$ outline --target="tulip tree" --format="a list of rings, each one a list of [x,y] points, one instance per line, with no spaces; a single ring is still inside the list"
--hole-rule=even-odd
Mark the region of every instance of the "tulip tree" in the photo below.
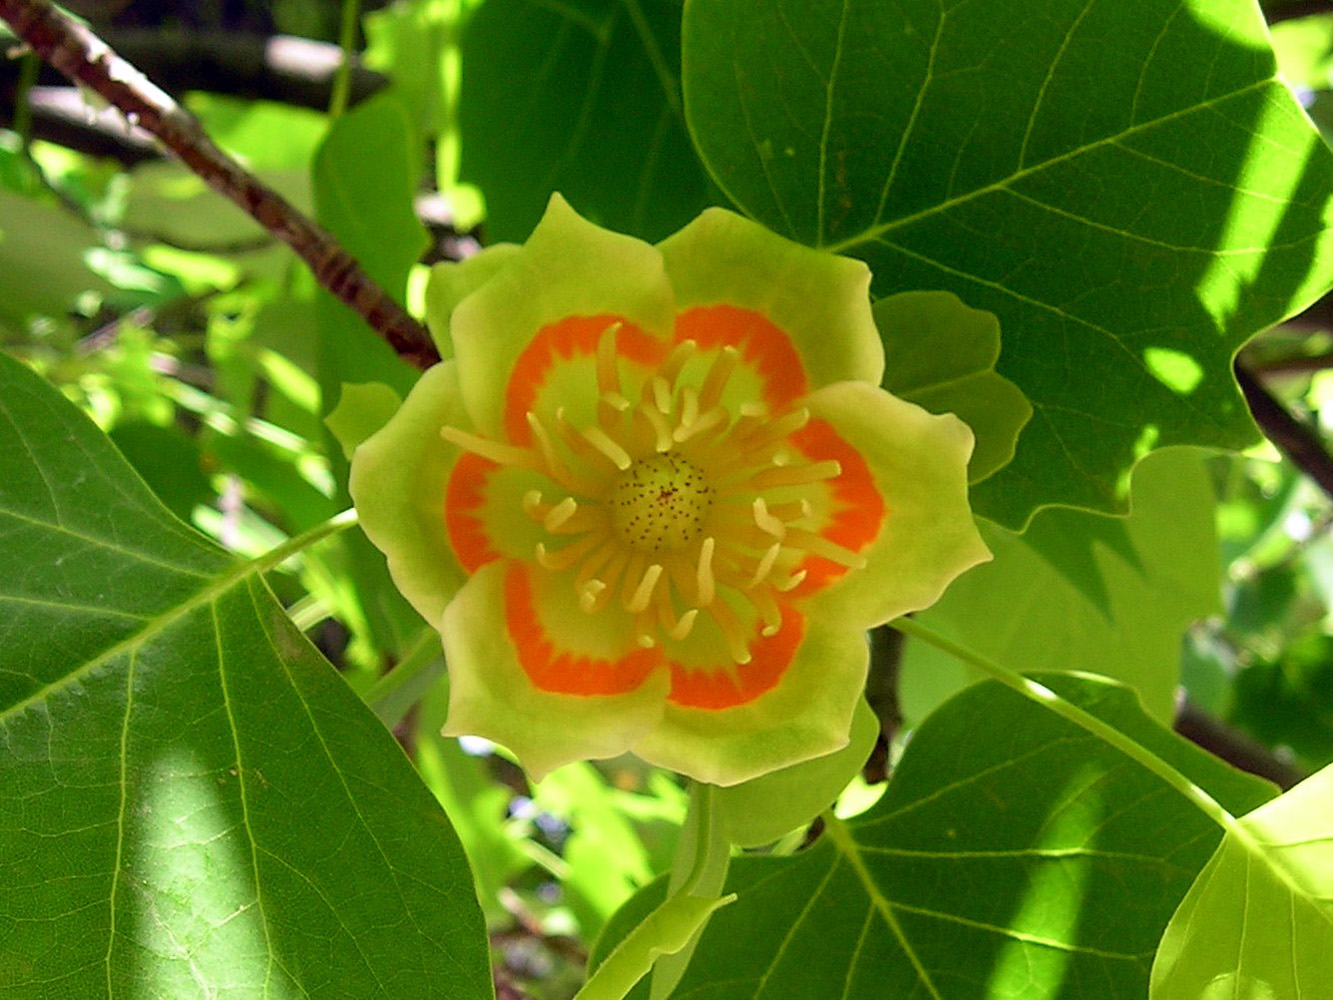
[[[925,2],[921,0],[400,0],[359,20],[378,93],[352,101],[346,58],[320,111],[194,91],[179,104],[43,0],[0,0],[24,59],[0,168],[0,984],[6,997],[772,997],[1311,998],[1333,979],[1329,525],[1333,464],[1317,438],[1329,353],[1317,306],[1333,287],[1333,156],[1325,142],[1333,14],[1268,25],[1255,0]],[[177,157],[119,168],[39,136],[39,60],[104,98]],[[343,9],[344,56],[358,45],[358,4]]]

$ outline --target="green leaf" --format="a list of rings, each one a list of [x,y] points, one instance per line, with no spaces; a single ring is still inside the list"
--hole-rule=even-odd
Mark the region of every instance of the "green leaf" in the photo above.
[[[1220,610],[1220,570],[1212,518],[1214,494],[1197,450],[1171,449],[1152,454],[1134,471],[1132,516],[1118,521],[1082,512],[1052,509],[1038,514],[1029,532],[1044,540],[1041,548],[1034,548],[1027,539],[993,527],[982,533],[995,558],[958,579],[935,606],[920,615],[921,621],[968,647],[1018,671],[1070,669],[1112,676],[1136,689],[1150,715],[1165,723],[1173,717],[1182,636],[1189,623]],[[918,720],[961,685],[977,678],[965,668],[920,643],[907,643],[902,691],[905,714]]]
[[[1292,85],[1310,90],[1330,88],[1330,72],[1333,68],[1333,17],[1326,13],[1317,13],[1309,16],[1294,18],[1271,25],[1270,34],[1282,77]]]
[[[736,858],[725,891],[738,893],[738,902],[714,915],[675,995],[715,1000],[774,996],[823,997],[833,982],[846,997],[927,997],[943,1000],[1020,997],[1036,1000],[1142,1000],[1159,934],[1222,834],[1210,820],[1154,777],[1088,733],[992,681],[967,690],[934,714],[915,734],[880,803],[845,826],[835,822],[814,847],[789,858]],[[1101,679],[1043,674],[1042,683],[1139,741],[1236,812],[1251,808],[1270,797],[1269,785],[1238,773],[1149,720],[1126,689]],[[599,955],[662,888],[656,882],[610,924]]]
[[[970,426],[977,440],[969,465],[969,482],[977,483],[1012,461],[1019,433],[1032,415],[1032,408],[1016,385],[993,371],[1000,354],[1000,327],[994,314],[969,308],[949,292],[904,292],[880,300],[874,307],[874,317],[885,347],[885,389],[934,413],[952,412]]]
[[[194,507],[213,498],[214,492],[202,467],[202,456],[198,443],[173,426],[161,426],[143,421],[121,422],[110,432],[111,440],[145,480],[165,506],[177,517],[188,522]]]
[[[679,2],[668,0],[570,0],[557,4],[531,0],[488,0],[469,19],[462,38],[462,76],[459,116],[462,146],[461,180],[481,186],[487,201],[488,239],[524,241],[540,218],[553,191],[561,191],[582,215],[601,225],[655,242],[680,228],[710,203],[709,185],[685,131],[679,94]]]
[[[1053,504],[1124,511],[1129,467],[1148,449],[1177,443],[1236,448],[1254,441],[1255,433],[1231,375],[1230,359],[1246,338],[1314,300],[1330,283],[1326,200],[1333,185],[1333,157],[1276,74],[1258,5],[1249,0],[1150,0],[1133,4],[1014,0],[965,4],[867,0],[687,0],[683,31],[684,95],[690,130],[714,178],[745,212],[798,241],[865,258],[876,274],[875,293],[941,288],[999,317],[1006,345],[998,370],[1017,384],[1035,408],[1013,462],[977,488],[977,512],[1008,527],[1021,527],[1038,507]]]
[[[1192,1000],[1224,996],[1268,1000],[1303,1000],[1320,995],[1333,980],[1333,815],[1328,808],[1333,795],[1333,767],[1329,767],[1242,818],[1236,831],[1229,832],[1167,926],[1152,973],[1151,1000]]]
[[[100,240],[94,229],[58,207],[0,189],[0,272],[4,277],[4,293],[0,298],[0,324],[26,331],[29,321],[36,315],[62,316],[71,308],[80,294],[89,289],[108,296],[113,290],[111,283],[90,269],[84,255],[88,248],[98,245]]]
[[[6,998],[246,996],[491,997],[486,941],[465,858],[445,818],[389,734],[291,624],[252,564],[237,564],[169,514],[100,432],[39,377],[0,356],[0,541],[8,561],[0,597],[0,915],[0,970]]]
[[[386,94],[366,101],[338,119],[317,154],[313,170],[318,218],[388,295],[403,303],[408,275],[427,244],[426,234],[412,209],[422,154],[419,138],[402,105]],[[315,302],[319,321],[318,377],[325,416],[337,405],[342,385],[378,381],[404,398],[419,374],[343,304],[321,290]],[[380,651],[401,651],[419,632],[420,620],[394,588],[380,553],[358,532],[344,538],[356,588]],[[330,441],[329,455],[342,504],[351,504],[345,489],[348,466],[340,448]]]

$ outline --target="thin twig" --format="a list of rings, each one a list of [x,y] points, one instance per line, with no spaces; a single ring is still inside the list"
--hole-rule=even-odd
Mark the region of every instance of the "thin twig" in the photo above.
[[[314,223],[225,154],[207,136],[196,119],[86,29],[70,20],[43,0],[0,0],[0,15],[32,50],[70,79],[85,85],[119,109],[130,123],[150,132],[215,190],[232,200],[305,260],[318,282],[362,317],[366,323],[408,361],[424,369],[439,358],[425,329],[382,290],[328,232]]]
[[[1235,367],[1236,377],[1254,417],[1266,436],[1294,465],[1318,484],[1329,496],[1333,498],[1333,459],[1314,430],[1292,415],[1264,386],[1255,375],[1238,363]]]
[[[1181,700],[1174,724],[1175,731],[1200,747],[1239,769],[1274,782],[1284,790],[1290,789],[1307,775],[1290,760],[1285,760],[1260,742],[1206,712],[1187,700]]]

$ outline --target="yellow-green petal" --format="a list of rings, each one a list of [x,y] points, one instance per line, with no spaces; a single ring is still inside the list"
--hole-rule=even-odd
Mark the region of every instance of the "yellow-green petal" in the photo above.
[[[667,705],[661,724],[632,747],[634,753],[648,762],[712,784],[730,786],[785,767],[838,751],[848,744],[854,712],[863,691],[868,664],[868,644],[864,633],[841,622],[829,623],[812,616],[805,619],[806,635],[778,686],[746,704],[717,711]]]
[[[545,215],[519,253],[510,254],[505,266],[453,310],[450,329],[465,407],[482,434],[501,435],[505,391],[516,362],[540,328],[570,316],[615,315],[663,339],[669,337],[674,323],[675,303],[659,251],[648,243],[598,227],[580,217],[559,195],[553,195]]]
[[[866,462],[887,510],[878,536],[861,551],[867,566],[851,571],[806,599],[812,616],[866,628],[933,605],[951,581],[967,569],[991,558],[974,522],[968,502],[967,467],[973,444],[971,429],[951,414],[935,415],[865,383],[847,382],[820,388],[805,401],[813,416],[828,421]]]
[[[734,213],[714,207],[659,244],[681,311],[700,305],[728,304],[758,311],[787,333],[806,368],[811,388],[852,378],[879,385],[883,372],[883,350],[869,302],[870,271],[863,262],[812,249],[786,239]]]
[[[587,696],[548,693],[535,687],[522,668],[506,622],[504,578],[510,567],[500,560],[484,566],[471,577],[444,612],[441,631],[450,680],[450,702],[444,735],[480,735],[510,749],[533,780],[539,780],[558,766],[578,760],[610,758],[622,754],[660,722],[670,679],[665,670],[656,671],[637,689],[627,694]]]

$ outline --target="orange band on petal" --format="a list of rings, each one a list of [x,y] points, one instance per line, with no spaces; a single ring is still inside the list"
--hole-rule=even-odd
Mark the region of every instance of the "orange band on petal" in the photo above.
[[[616,336],[617,355],[649,367],[660,364],[666,355],[668,345],[621,318],[608,314],[591,316],[571,316],[542,327],[519,356],[511,373],[505,395],[504,426],[509,442],[527,445],[531,440],[531,429],[527,421],[527,413],[532,409],[552,367],[559,362],[581,355],[594,356],[598,343],[609,327],[620,323]]]
[[[841,474],[829,481],[834,506],[831,522],[819,532],[823,537],[854,552],[859,552],[878,536],[887,511],[872,474],[863,456],[826,421],[816,419],[792,434],[790,440],[812,461],[835,459],[841,466]],[[846,573],[847,568],[825,558],[811,556],[801,566],[808,574],[794,594],[806,594],[818,589]]]
[[[736,348],[747,365],[762,379],[765,402],[775,411],[791,403],[808,392],[808,381],[802,361],[787,334],[757,311],[729,305],[715,305],[689,309],[677,317],[675,341],[693,340],[703,350],[731,346]]]
[[[444,518],[451,545],[464,570],[470,573],[498,557],[498,553],[492,548],[482,520],[476,512],[485,501],[485,486],[490,473],[500,467],[495,463],[472,453],[463,453],[458,459],[448,481],[444,503]]]
[[[505,617],[508,632],[517,652],[520,665],[535,687],[545,692],[586,696],[627,694],[635,690],[663,663],[660,651],[655,649],[638,649],[616,660],[558,651],[537,615],[528,568],[520,564],[509,566],[505,581]]]
[[[689,670],[673,662],[671,666],[672,685],[668,700],[679,707],[720,710],[750,703],[778,685],[794,658],[805,632],[805,619],[792,608],[783,608],[781,625],[774,635],[758,637],[750,646],[751,659],[747,664],[731,666],[730,672]]]

